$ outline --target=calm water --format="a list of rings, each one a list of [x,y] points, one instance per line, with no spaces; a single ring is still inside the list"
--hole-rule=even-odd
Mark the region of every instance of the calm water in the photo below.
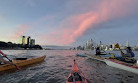
[[[107,66],[105,63],[91,59],[90,59],[87,57],[75,57],[76,53],[84,53],[84,51],[78,51],[60,50],[14,50],[16,51],[10,50],[6,50],[8,51],[2,51],[6,54],[11,55],[8,57],[13,58],[14,56],[19,57],[36,57],[44,55],[47,55],[47,57],[44,62],[34,65],[30,66],[32,67],[23,68],[22,70],[13,72],[11,73],[4,73],[4,74],[0,76],[0,83],[65,83],[65,81],[67,78],[71,70],[73,62],[73,59],[76,59],[78,65],[87,79],[88,79],[89,83],[138,83],[138,75],[130,72],[125,71],[111,67]],[[117,51],[113,53],[115,53],[120,54]],[[138,55],[138,52],[136,52],[134,53]],[[92,53],[94,52],[90,52],[88,53]],[[138,56],[135,57],[138,58]]]

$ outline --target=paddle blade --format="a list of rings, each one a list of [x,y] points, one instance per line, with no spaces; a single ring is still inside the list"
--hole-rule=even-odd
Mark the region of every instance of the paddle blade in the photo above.
[[[21,70],[21,67],[16,65],[15,63],[14,66],[18,69],[16,70]]]
[[[0,54],[2,54],[3,56],[7,56],[1,51],[0,49]]]
[[[114,46],[117,48],[120,48],[119,44],[118,43]]]
[[[21,70],[21,67],[19,66],[15,67],[19,70]]]

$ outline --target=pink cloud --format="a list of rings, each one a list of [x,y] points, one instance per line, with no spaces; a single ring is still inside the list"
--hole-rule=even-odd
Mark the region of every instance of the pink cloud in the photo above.
[[[110,20],[123,17],[130,15],[131,15],[131,11],[132,12],[130,8],[134,5],[132,4],[136,1],[137,3],[138,1],[134,0],[134,2],[131,0],[104,0],[99,4],[97,5],[98,7],[97,11],[89,11],[85,13],[76,15],[75,16],[71,16],[65,19],[64,20],[60,25],[62,25],[59,27],[62,27],[61,30],[58,30],[44,36],[44,38],[48,41],[50,42],[48,43],[53,43],[63,45],[67,45],[72,43],[76,41],[75,40],[83,35],[85,31],[89,29],[89,28],[93,28],[99,24],[107,21]]]
[[[19,25],[17,29],[16,31],[15,29],[13,36],[12,34],[12,39],[17,39],[25,33],[23,32],[25,32],[30,28],[26,25]]]

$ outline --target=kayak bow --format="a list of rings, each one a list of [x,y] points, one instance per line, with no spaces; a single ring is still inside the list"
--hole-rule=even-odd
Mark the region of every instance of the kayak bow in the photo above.
[[[78,67],[76,61],[74,59],[74,62],[72,70],[69,75],[67,81],[66,79],[66,83],[88,83],[85,77],[81,71]]]
[[[134,64],[128,63],[114,59],[105,59],[105,63],[110,66],[113,67],[117,68],[128,71],[133,73],[138,74],[138,66]]]

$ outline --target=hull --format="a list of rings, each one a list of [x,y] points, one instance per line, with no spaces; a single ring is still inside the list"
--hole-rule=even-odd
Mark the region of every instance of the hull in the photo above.
[[[119,57],[121,56],[108,54],[104,55],[95,55],[87,54],[89,58],[97,60],[103,62],[105,62],[105,58],[106,59],[117,57]]]
[[[129,63],[127,63],[120,61],[112,59],[105,59],[106,64],[112,67],[118,68],[124,70],[137,74],[138,74],[138,67],[136,65]]]
[[[97,60],[102,62],[106,62],[105,61],[104,59],[109,57],[102,57],[98,55],[98,56],[93,55],[89,54],[87,54],[89,58]]]
[[[42,57],[35,58],[24,60],[13,60],[13,64],[14,62],[16,65],[21,67],[33,64],[43,61],[44,61],[44,60],[46,56],[42,56]],[[6,65],[0,65],[0,72],[13,69],[16,69],[16,67],[12,65],[8,64],[4,64]]]
[[[75,59],[74,62],[72,70],[69,75],[67,81],[66,79],[66,83],[88,83],[85,77],[81,71],[78,67],[76,61],[75,63]],[[77,73],[77,78],[78,76],[77,80],[76,77],[75,73]]]

